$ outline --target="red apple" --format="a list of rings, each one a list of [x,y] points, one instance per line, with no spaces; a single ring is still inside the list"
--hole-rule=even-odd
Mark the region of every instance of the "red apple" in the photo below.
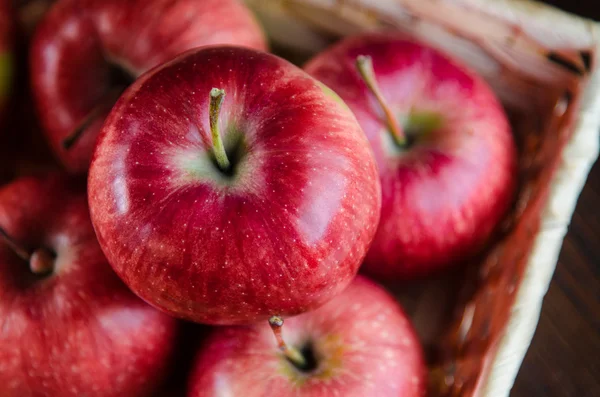
[[[82,173],[87,171],[96,138],[106,116],[122,90],[141,74],[185,51],[198,46],[216,44],[233,44],[261,49],[266,47],[262,31],[249,11],[238,0],[59,0],[52,8],[38,27],[33,39],[30,58],[32,84],[38,112],[48,140],[57,156],[69,172]]]
[[[282,349],[277,348],[276,340],[266,324],[216,329],[200,350],[189,381],[188,397],[229,396],[257,397],[261,396],[360,397],[370,396],[385,397],[407,397],[424,396],[426,388],[426,372],[421,348],[408,318],[394,300],[380,287],[365,278],[358,277],[345,291],[317,310],[287,319],[283,328],[285,343],[280,335],[276,337]],[[276,332],[281,333],[280,323],[272,321]]]
[[[55,175],[44,179],[26,178],[18,180],[0,190],[0,376],[0,395],[8,397],[59,396],[118,397],[149,396],[160,381],[173,349],[177,322],[144,303],[128,290],[110,268],[97,242],[89,217],[84,188]]]
[[[5,108],[11,85],[12,80],[13,60],[12,49],[13,31],[12,33],[13,22],[10,10],[9,0],[0,0],[0,123],[2,122]]]
[[[355,118],[339,97],[292,64],[276,56],[246,48],[225,46],[194,50],[146,74],[127,90],[113,109],[104,126],[90,168],[88,191],[92,218],[101,245],[111,265],[132,290],[148,302],[173,315],[193,321],[216,324],[229,324],[265,320],[274,314],[293,315],[319,306],[344,289],[355,275],[374,234],[380,210],[380,189],[374,158]]]
[[[502,107],[486,83],[473,72],[433,49],[391,34],[368,34],[347,39],[318,55],[306,65],[305,70],[339,94],[354,112],[374,151],[382,186],[382,205],[381,220],[373,243],[366,257],[364,269],[371,274],[384,278],[408,278],[425,275],[458,263],[477,253],[486,242],[512,202],[515,189],[516,169],[516,151],[510,127]]]

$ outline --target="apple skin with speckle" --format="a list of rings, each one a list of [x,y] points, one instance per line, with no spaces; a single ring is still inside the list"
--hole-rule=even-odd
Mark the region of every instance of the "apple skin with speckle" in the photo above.
[[[51,8],[36,28],[30,51],[30,73],[36,108],[47,139],[56,156],[70,173],[83,174],[87,172],[97,136],[108,113],[122,90],[132,81],[148,70],[169,60],[187,50],[206,45],[227,44],[245,46],[262,50],[268,48],[263,32],[250,11],[239,0],[58,0]],[[68,149],[65,145],[78,129],[83,130],[79,138]]]
[[[373,155],[356,119],[340,98],[296,66],[274,55],[239,47],[220,46],[193,50],[140,78],[118,101],[103,127],[92,162],[87,184],[92,220],[101,245],[111,265],[130,288],[143,299],[170,314],[190,321],[213,324],[235,324],[265,321],[273,315],[293,315],[316,308],[343,290],[353,279],[373,237],[379,219],[380,187]],[[222,139],[232,161],[231,173],[222,173],[214,162],[209,119],[209,94],[213,88],[226,90],[219,120]]]
[[[508,120],[501,105],[488,85],[476,73],[432,48],[393,33],[371,33],[344,39],[310,60],[303,69],[340,95],[355,114],[374,151],[382,186],[382,213],[378,230],[361,270],[377,278],[409,280],[450,269],[479,253],[488,241],[494,230],[513,202],[517,181],[517,152]],[[391,138],[382,108],[359,74],[356,64],[358,56],[371,57],[375,77],[383,97],[409,139],[406,147],[398,147]]]
[[[273,334],[267,323],[245,326],[228,327],[215,329],[203,345],[197,356],[189,380],[187,397],[232,396],[260,397],[269,395],[283,397],[363,397],[367,396],[388,397],[410,397],[425,396],[426,386],[426,370],[421,347],[408,318],[393,298],[385,290],[366,278],[358,276],[346,290],[318,309],[285,320],[282,331],[286,344],[304,352],[309,345],[315,362],[312,369],[300,370],[289,361],[278,348]]]
[[[90,221],[84,186],[56,175],[43,178],[21,178],[0,189],[0,227],[15,241],[32,254],[30,263],[21,258],[4,241],[0,239],[0,396],[7,397],[59,396],[64,397],[150,397],[163,378],[173,353],[178,326],[177,321],[146,304],[127,289],[108,264],[98,244]],[[42,248],[54,252],[53,269],[47,274],[34,274],[30,267]]]

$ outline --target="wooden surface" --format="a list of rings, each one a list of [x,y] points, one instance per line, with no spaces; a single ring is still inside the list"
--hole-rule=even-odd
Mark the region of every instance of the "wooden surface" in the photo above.
[[[522,366],[511,394],[512,397],[600,397],[600,162],[594,166],[579,200],[570,228],[563,245],[556,271],[544,303],[539,324],[533,340]],[[548,2],[565,10],[600,21],[600,0],[548,0]]]

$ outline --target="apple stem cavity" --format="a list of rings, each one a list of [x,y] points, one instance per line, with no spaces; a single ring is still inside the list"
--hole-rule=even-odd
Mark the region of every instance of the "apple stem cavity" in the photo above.
[[[279,316],[272,316],[269,320],[269,324],[274,334],[279,348],[286,358],[295,366],[299,369],[304,370],[307,366],[307,361],[303,355],[298,350],[293,347],[288,346],[283,339],[282,334],[282,328],[284,323],[283,319]]]
[[[224,89],[212,88],[210,92],[209,117],[210,126],[212,138],[212,147],[214,156],[218,166],[223,171],[228,171],[231,165],[226,153],[220,133],[219,128],[219,117],[221,108],[225,95]]]
[[[29,262],[31,255],[28,251],[20,245],[2,228],[0,228],[0,237],[4,242],[18,257],[27,262]]]
[[[405,147],[407,143],[406,135],[388,105],[380,90],[376,80],[371,57],[369,56],[359,55],[356,60],[356,65],[358,72],[370,91],[375,97],[384,112],[388,129],[394,142],[400,147]]]

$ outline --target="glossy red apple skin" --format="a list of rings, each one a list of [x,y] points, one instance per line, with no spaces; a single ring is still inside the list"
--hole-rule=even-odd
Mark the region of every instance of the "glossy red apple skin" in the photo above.
[[[0,226],[14,239],[31,251],[45,246],[56,252],[55,271],[47,276],[36,276],[29,270],[29,266],[0,240],[0,317],[3,321],[0,336],[0,395],[6,397],[59,396],[63,397],[96,396],[149,396],[162,378],[172,353],[177,325],[175,320],[147,305],[128,290],[110,268],[97,242],[89,217],[84,187],[75,185],[61,177],[55,175],[47,178],[22,178],[0,189]]]
[[[37,110],[50,145],[67,170],[73,173],[86,173],[97,135],[116,98],[108,93],[111,89],[110,62],[135,77],[185,51],[199,46],[217,44],[231,44],[266,49],[263,33],[251,14],[238,0],[58,0],[36,29],[30,53],[30,72]],[[82,136],[70,149],[63,148],[63,142],[96,107],[97,111]]]
[[[384,279],[392,278],[407,279],[427,275],[458,263],[479,251],[512,203],[516,182],[516,151],[510,127],[502,107],[486,83],[473,72],[431,48],[390,34],[368,34],[347,39],[316,56],[305,67],[306,71],[338,93],[355,114],[374,151],[382,184],[382,204],[381,221],[363,268],[366,272]],[[378,84],[389,105],[400,117],[410,109],[419,112],[435,112],[444,118],[443,124],[427,137],[418,137],[410,148],[402,150],[395,147],[388,133],[381,109],[357,72],[355,62],[359,55],[371,56]]]
[[[9,0],[0,0],[0,128],[3,128],[3,123],[5,116],[5,108],[7,104],[9,95],[11,89],[13,62],[13,25],[12,14]]]
[[[114,269],[135,293],[150,303],[175,316],[197,322],[216,324],[248,323],[267,319],[274,314],[293,315],[319,306],[344,289],[356,273],[375,232],[380,210],[380,189],[374,158],[354,116],[338,97],[294,65],[273,55],[239,47],[213,47],[192,51],[140,78],[117,102],[102,130],[90,169],[88,189],[92,219],[102,247]],[[242,139],[245,149],[232,177],[225,177],[210,160],[209,93],[213,87],[226,90],[220,121],[224,142]]]
[[[358,397],[370,396],[387,397],[407,397],[424,396],[426,371],[420,344],[406,315],[390,295],[379,286],[359,275],[345,291],[317,310],[286,319],[282,331],[287,344],[300,350],[306,343],[311,344],[317,363],[316,369],[308,373],[300,371],[286,359],[278,349],[273,334],[267,323],[250,326],[227,327],[220,329],[215,329],[198,354],[189,380],[188,397],[205,397],[218,395],[256,397],[269,395],[282,397],[293,396],[327,397],[331,396]]]

